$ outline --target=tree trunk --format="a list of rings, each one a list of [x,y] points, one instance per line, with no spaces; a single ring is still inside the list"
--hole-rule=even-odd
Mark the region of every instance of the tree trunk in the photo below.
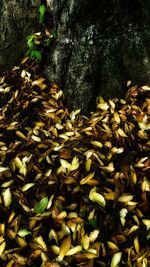
[[[150,52],[150,4],[149,0],[144,1],[140,0],[113,1],[109,2],[105,0],[101,1],[97,0],[56,0],[51,2],[51,10],[55,23],[56,30],[58,35],[57,43],[55,44],[46,61],[45,73],[50,80],[59,83],[64,91],[69,108],[73,109],[80,108],[85,112],[92,110],[95,103],[96,96],[100,94],[105,98],[114,97],[123,97],[127,89],[126,82],[130,79],[135,83],[150,83],[150,64],[149,60]]]
[[[95,100],[97,95],[101,95],[105,98],[119,97],[123,97],[127,89],[126,82],[131,79],[133,83],[141,84],[150,82],[150,4],[150,0],[113,0],[109,3],[105,0],[48,0],[44,1],[36,0],[19,0],[21,1],[13,0],[8,1],[1,0],[0,7],[0,73],[16,63],[25,50],[25,38],[31,33],[39,31],[37,20],[37,8],[40,3],[45,3],[48,7],[47,17],[52,17],[53,23],[48,19],[45,26],[51,31],[53,24],[58,36],[57,39],[46,53],[44,71],[48,79],[52,82],[58,83],[64,91],[67,104],[70,109],[74,109],[81,108],[84,114],[95,108]]]
[[[17,64],[24,52],[25,54],[26,46],[26,38],[28,35],[37,31],[37,7],[40,1],[36,1],[24,0],[11,0],[9,1],[5,0],[1,0],[0,3],[0,73],[6,71],[14,65]]]

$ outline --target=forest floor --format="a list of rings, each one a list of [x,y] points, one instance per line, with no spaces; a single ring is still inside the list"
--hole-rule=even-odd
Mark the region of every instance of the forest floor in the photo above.
[[[149,156],[150,146],[150,87],[146,85],[141,87],[136,86],[129,88],[125,99],[111,99],[107,102],[99,96],[97,100],[97,110],[88,117],[84,117],[79,110],[69,112],[64,103],[63,91],[55,84],[50,85],[46,79],[37,71],[37,67],[29,62],[28,58],[24,58],[20,66],[14,68],[5,75],[0,77],[0,266],[40,266],[44,267],[71,266],[101,267],[130,266],[146,267],[150,266],[150,181],[150,160]]]

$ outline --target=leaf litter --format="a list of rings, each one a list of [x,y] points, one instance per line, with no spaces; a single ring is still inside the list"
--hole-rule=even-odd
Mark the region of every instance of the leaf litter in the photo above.
[[[125,99],[113,99],[106,102],[102,97],[97,97],[97,110],[91,114],[89,118],[82,116],[80,110],[69,112],[63,103],[63,93],[56,84],[49,84],[45,78],[38,72],[37,67],[26,58],[19,67],[15,68],[4,76],[0,77],[0,210],[1,214],[0,225],[0,260],[1,266],[11,267],[16,266],[39,266],[43,267],[76,266],[85,266],[89,267],[100,266],[150,266],[150,212],[149,208],[150,194],[150,160],[149,156],[150,146],[150,87],[146,85],[141,87],[135,86],[129,88]]]

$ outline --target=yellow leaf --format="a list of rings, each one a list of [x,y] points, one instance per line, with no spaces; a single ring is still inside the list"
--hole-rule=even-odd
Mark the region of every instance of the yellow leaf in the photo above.
[[[137,236],[134,240],[134,245],[136,253],[139,253],[140,249],[138,237]]]
[[[108,166],[103,167],[103,169],[107,171],[108,172],[112,172],[116,169],[114,169],[114,165],[113,162],[110,162]]]
[[[75,156],[72,161],[70,170],[72,171],[78,169],[79,165],[79,159]]]
[[[83,236],[82,236],[81,240],[81,244],[84,249],[87,250],[88,250],[90,243],[90,239],[87,234]]]
[[[127,137],[127,136],[124,131],[123,131],[120,127],[117,131],[120,136],[123,137]]]
[[[150,86],[146,86],[148,85],[140,87],[145,91],[150,91]]]
[[[120,219],[122,226],[124,226],[126,221],[126,219],[125,219],[128,212],[129,211],[125,208],[124,208],[122,209],[121,209],[119,213],[120,213]]]
[[[120,122],[120,117],[118,113],[116,111],[114,114],[114,118],[117,123],[119,124]]]
[[[118,198],[118,202],[122,202],[125,203],[131,201],[133,199],[133,195],[128,195],[124,194],[122,195]]]
[[[33,135],[32,134],[31,139],[37,142],[41,142],[41,138],[35,135]]]
[[[91,144],[100,148],[104,147],[103,146],[101,142],[95,141],[91,141]]]
[[[92,188],[89,194],[89,198],[92,202],[96,202],[97,203],[103,207],[107,206],[106,205],[106,202],[104,197],[100,194],[96,192],[96,188],[94,188],[96,187]]]
[[[143,219],[143,221],[142,219],[143,225],[144,223],[147,228],[148,231],[150,228],[150,219]]]
[[[107,111],[109,107],[109,105],[105,102],[103,103],[98,103],[97,106],[98,108],[104,111]]]
[[[35,185],[35,183],[28,183],[24,185],[21,189],[22,192],[25,192]]]
[[[22,162],[19,157],[16,157],[14,160],[14,162],[17,168],[20,170],[23,164],[22,163]]]
[[[42,236],[39,236],[35,238],[35,240],[40,247],[45,251],[47,251],[47,247],[45,242],[44,241]]]
[[[86,172],[90,171],[91,167],[92,161],[91,159],[87,159],[85,164]]]
[[[16,131],[16,135],[20,138],[24,140],[27,140],[27,138],[22,132],[18,131]]]
[[[63,159],[60,159],[60,162],[63,168],[65,168],[70,169],[71,165],[69,162]]]
[[[76,246],[72,248],[67,252],[66,256],[70,256],[78,253],[81,251],[82,251],[82,247],[83,246],[79,245],[77,246]]]
[[[117,267],[121,260],[122,252],[118,252],[113,255],[110,267]]]
[[[100,232],[100,231],[96,229],[92,231],[89,236],[90,241],[93,242],[97,239]]]
[[[109,248],[114,251],[118,251],[119,250],[118,246],[114,243],[110,241],[107,242]]]
[[[11,205],[12,201],[12,196],[9,188],[8,188],[2,193],[5,207],[9,207]]]
[[[32,82],[32,86],[36,86],[34,85],[40,86],[45,80],[46,79],[42,77],[40,78],[39,79]]]
[[[64,257],[65,257],[71,246],[71,237],[69,236],[65,238],[64,238],[62,242],[61,241],[60,250],[59,257],[59,261],[62,261]]]
[[[0,245],[0,257],[4,251],[6,246],[6,242],[2,242]]]
[[[81,183],[79,184],[83,185],[90,181],[94,176],[95,172],[89,174],[79,182]]]

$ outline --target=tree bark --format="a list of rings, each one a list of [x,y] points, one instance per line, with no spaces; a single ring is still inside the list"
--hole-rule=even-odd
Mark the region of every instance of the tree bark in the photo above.
[[[140,0],[121,0],[109,2],[105,0],[101,1],[95,0],[56,0],[51,2],[51,10],[55,23],[56,30],[58,34],[58,39],[52,50],[48,55],[46,62],[45,72],[48,78],[52,81],[59,83],[64,91],[68,106],[72,109],[81,108],[85,113],[93,109],[96,96],[100,94],[105,98],[116,97],[123,97],[127,89],[126,82],[130,79],[135,83],[141,84],[150,82],[150,64],[149,60],[150,52],[150,4],[149,0],[144,1]]]
[[[0,73],[6,71],[13,66],[18,63],[19,60],[26,50],[26,39],[28,35],[33,33],[37,31],[38,26],[37,19],[37,8],[40,2],[41,1],[19,0],[21,1],[16,0],[12,0],[8,1],[6,0],[1,0],[0,3]]]
[[[37,32],[39,28],[37,20],[37,8],[40,3],[46,3],[48,8],[46,26],[50,31],[54,28],[58,36],[56,40],[46,53],[44,61],[44,71],[49,81],[58,83],[64,91],[67,104],[70,109],[74,109],[81,108],[84,114],[94,109],[96,96],[101,94],[104,98],[123,97],[127,89],[126,82],[131,79],[133,83],[139,84],[150,83],[150,0],[113,0],[109,2],[105,0],[48,0],[44,1],[36,0],[19,0],[21,1],[13,0],[8,1],[1,0],[0,5],[0,72],[4,71],[18,62],[18,60],[25,50],[25,38],[31,33]],[[51,17],[54,23],[49,19]]]

